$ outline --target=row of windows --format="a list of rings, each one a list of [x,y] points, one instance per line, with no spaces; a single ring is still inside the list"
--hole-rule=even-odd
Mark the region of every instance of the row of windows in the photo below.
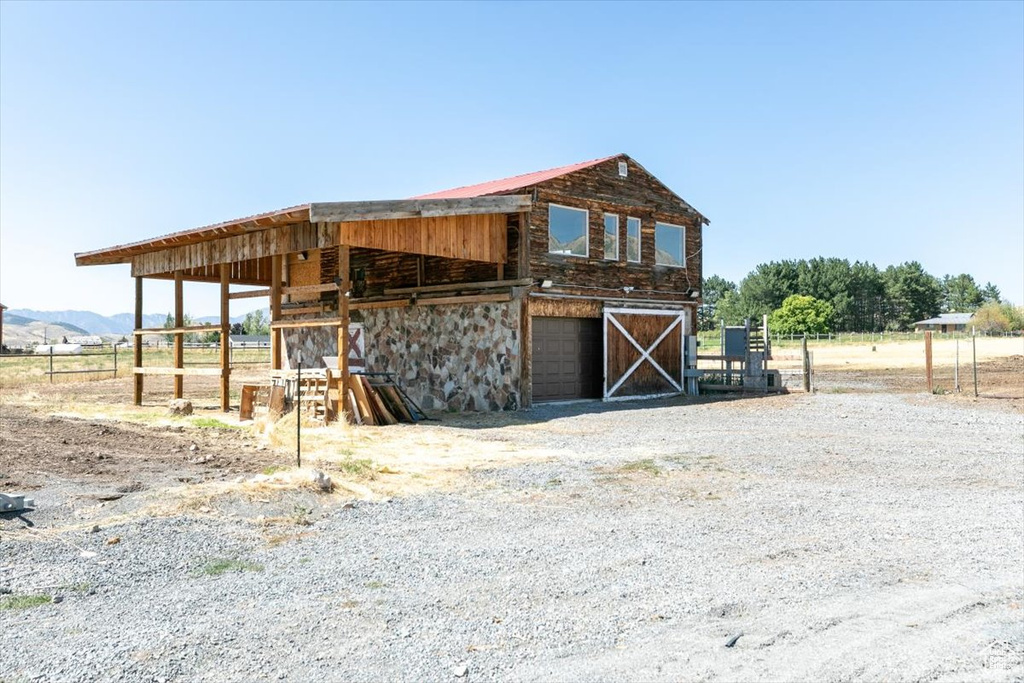
[[[549,253],[589,257],[589,214],[587,210],[549,204]],[[685,267],[685,227],[662,222],[655,222],[655,264],[679,267]],[[604,218],[604,260],[619,260],[619,215],[605,213]],[[641,218],[626,217],[626,261],[641,263]]]

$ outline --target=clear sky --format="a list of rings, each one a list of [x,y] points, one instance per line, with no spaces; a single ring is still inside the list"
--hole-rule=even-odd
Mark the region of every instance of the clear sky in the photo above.
[[[884,266],[917,259],[933,274],[969,272],[981,283],[991,280],[1016,304],[1024,301],[1024,3],[558,3],[372,3],[19,3],[0,1],[0,300],[14,308],[87,309],[107,314],[133,310],[133,289],[128,266],[74,267],[72,254],[306,202],[396,198],[626,152],[711,219],[703,247],[705,272],[737,281],[761,261],[834,255]],[[186,310],[196,316],[216,313],[216,286],[193,285],[186,288]],[[170,284],[146,284],[146,312],[165,312],[173,306]],[[235,300],[243,312],[258,300]]]

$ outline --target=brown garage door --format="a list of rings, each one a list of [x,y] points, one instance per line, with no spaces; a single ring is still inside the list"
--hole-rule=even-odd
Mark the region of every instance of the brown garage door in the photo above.
[[[602,335],[602,323],[601,319],[534,317],[532,323],[533,362],[532,367],[533,400],[537,402],[583,398],[600,398],[602,394],[602,368],[603,358]]]

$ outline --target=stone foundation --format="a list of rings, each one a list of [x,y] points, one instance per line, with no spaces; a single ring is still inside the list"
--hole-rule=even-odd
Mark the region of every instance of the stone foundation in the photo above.
[[[323,356],[337,356],[337,326],[324,326],[322,327],[294,328],[286,328],[283,334],[287,356],[288,367],[292,369],[297,368],[298,354],[301,349],[304,368],[324,368]]]
[[[366,367],[368,372],[394,372],[400,385],[424,410],[476,411],[517,410],[521,402],[520,369],[520,334],[521,300],[495,303],[386,308],[362,311],[365,334]]]

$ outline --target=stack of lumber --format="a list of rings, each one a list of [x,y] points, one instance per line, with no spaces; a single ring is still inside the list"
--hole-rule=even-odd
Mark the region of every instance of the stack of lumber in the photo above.
[[[363,375],[353,374],[346,392],[346,406],[353,422],[357,424],[378,425],[393,425],[401,422],[414,423],[425,417],[417,405],[398,387],[389,379],[371,379]]]

